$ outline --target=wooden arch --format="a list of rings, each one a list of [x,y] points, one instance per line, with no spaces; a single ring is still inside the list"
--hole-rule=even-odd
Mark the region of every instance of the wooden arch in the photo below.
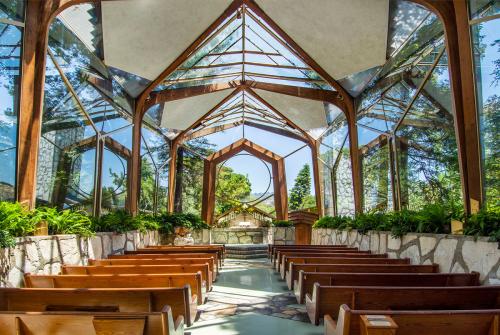
[[[454,108],[456,134],[459,154],[459,160],[466,213],[477,211],[483,202],[478,120],[475,103],[475,92],[469,21],[467,9],[467,0],[410,0],[426,7],[438,15],[444,24]],[[42,117],[48,32],[51,23],[58,13],[71,6],[84,3],[96,2],[96,0],[27,0],[22,61],[22,75],[20,85],[20,94],[16,199],[34,208],[36,193],[36,175]],[[338,90],[340,107],[348,116],[351,159],[356,210],[361,212],[362,187],[355,120],[355,111],[353,98],[296,43],[252,0],[234,0],[222,14],[171,64],[156,78],[136,100],[136,115],[141,115],[149,99],[157,99],[152,94],[155,87],[181,64],[203,40],[207,37],[230,15],[244,2],[270,25],[284,40],[305,57],[311,67]],[[140,184],[140,146],[142,117],[134,117],[133,144],[130,183],[130,209],[132,213],[137,213],[138,195]]]
[[[241,139],[207,157],[204,164],[204,176],[202,202],[202,219],[209,224],[213,224],[213,220],[215,207],[215,192],[216,184],[217,164],[218,164],[234,156],[243,151],[245,151],[271,164],[272,168],[274,196],[276,215],[277,220],[287,220],[288,216],[288,207],[286,179],[284,161],[282,157],[246,139]]]

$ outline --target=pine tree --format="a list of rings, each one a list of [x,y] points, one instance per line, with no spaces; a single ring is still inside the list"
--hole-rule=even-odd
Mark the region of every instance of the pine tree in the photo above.
[[[290,203],[289,205],[291,210],[295,210],[303,208],[304,200],[310,195],[311,189],[311,185],[310,168],[308,164],[305,164],[298,174],[295,180],[295,183],[290,193]]]

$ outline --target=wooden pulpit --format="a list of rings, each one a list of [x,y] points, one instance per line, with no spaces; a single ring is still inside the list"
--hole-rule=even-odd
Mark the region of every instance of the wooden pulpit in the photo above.
[[[289,213],[289,220],[294,223],[295,229],[295,244],[311,244],[312,232],[312,226],[318,218],[318,214],[312,212],[304,211],[295,211]]]

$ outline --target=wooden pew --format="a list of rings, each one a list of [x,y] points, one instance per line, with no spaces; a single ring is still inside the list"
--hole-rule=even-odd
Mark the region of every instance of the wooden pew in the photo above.
[[[101,266],[108,265],[177,265],[182,264],[189,265],[204,264],[208,264],[209,268],[212,273],[213,279],[215,281],[217,274],[218,267],[216,263],[213,258],[139,258],[135,259],[129,258],[113,258],[109,259],[102,259],[98,260],[90,259],[88,260],[89,265]]]
[[[269,251],[269,255],[268,257],[272,259],[273,261],[276,255],[277,255],[278,251],[289,251],[312,250],[316,250],[320,251],[323,250],[327,250],[348,249],[358,251],[359,249],[354,247],[340,246],[321,246],[315,245],[299,246],[289,245],[291,246],[275,247],[271,247],[273,248]]]
[[[215,250],[218,252],[218,255],[223,261],[225,257],[225,245],[200,245],[182,246],[160,245],[157,246],[145,246],[147,247],[137,249],[138,251],[143,250],[167,250],[173,252],[179,251],[184,252],[182,251],[192,250],[198,252],[212,251]]]
[[[268,253],[270,258],[276,251],[277,250],[294,249],[298,249],[317,248],[319,249],[324,248],[345,248],[349,246],[345,245],[306,245],[302,244],[284,245],[280,245],[268,244]]]
[[[137,259],[141,258],[145,259],[168,258],[209,258],[213,258],[216,265],[217,263],[217,273],[222,265],[216,254],[217,253],[193,253],[189,254],[183,253],[147,253],[145,254],[135,254],[113,255],[109,255],[107,259],[124,259],[128,258],[133,259]]]
[[[192,295],[197,297],[198,305],[204,304],[206,288],[203,285],[202,277],[200,272],[191,274],[151,274],[147,275],[137,274],[105,275],[33,275],[28,273],[24,275],[25,287],[32,288],[124,288],[183,287],[190,284]]]
[[[134,255],[143,254],[141,255],[150,254],[176,255],[176,257],[202,257],[213,256],[219,264],[219,266],[222,266],[222,258],[220,258],[217,250],[181,250],[171,251],[167,249],[139,249],[134,251],[125,251],[124,254],[127,255]]]
[[[339,314],[339,318],[336,323],[329,315],[325,315],[324,335],[372,335],[372,330],[364,326],[368,315],[376,319],[381,315],[388,316],[390,321],[396,325],[396,335],[403,335],[499,335],[499,321],[500,309],[478,310],[406,311],[395,311],[377,310],[373,311],[361,310],[352,310],[346,305],[342,305]],[[394,332],[381,332],[382,327],[378,327],[379,331],[375,334],[394,334]],[[364,333],[360,328],[364,328]]]
[[[500,309],[500,286],[451,287],[365,287],[343,286],[323,286],[315,282],[312,297],[306,295],[306,309],[312,324],[318,325],[321,318],[326,314],[330,315],[333,319],[337,319],[339,309],[341,305],[346,304],[352,309],[369,310],[434,310],[453,309],[457,310],[488,309]]]
[[[465,273],[367,273],[342,273],[320,272],[304,272],[302,269],[299,273],[298,278],[294,283],[294,293],[299,304],[304,303],[306,294],[312,296],[314,284],[317,283],[323,286],[403,286],[428,287],[470,286],[480,286],[479,272]]]
[[[111,334],[142,335],[179,335],[184,334],[184,322],[181,315],[174,323],[170,307],[167,305],[159,312],[62,312],[0,312],[0,324],[1,334],[10,335],[62,335],[85,334],[107,335]]]
[[[425,265],[395,264],[295,264],[292,262],[286,277],[286,281],[289,289],[293,291],[294,283],[292,279],[296,279],[300,270],[307,272],[336,272],[359,273],[439,273],[439,264]]]
[[[56,311],[89,311],[96,312],[100,311],[127,312],[160,312],[165,305],[170,305],[174,319],[182,316],[188,326],[192,325],[197,313],[197,299],[193,299],[189,285],[178,288],[136,288],[132,289],[122,288],[98,288],[76,289],[64,288],[60,289],[48,288],[0,288],[0,311],[29,311],[33,312]]]
[[[334,249],[316,250],[311,249],[307,250],[294,250],[278,251],[274,260],[274,266],[278,272],[284,256],[299,256],[308,254],[315,255],[332,255],[341,253],[358,254],[371,254],[371,251],[363,251],[347,249],[338,249],[332,250]]]
[[[282,260],[280,268],[280,274],[282,279],[286,279],[286,272],[288,272],[290,268],[290,263],[299,264],[306,264],[310,263],[321,264],[340,264],[337,262],[330,262],[330,260],[336,260],[340,258],[357,259],[378,259],[378,261],[374,261],[374,264],[391,264],[389,263],[398,264],[409,264],[409,260],[405,259],[389,259],[386,254],[354,254],[349,256],[343,257],[338,257],[338,255],[311,254],[305,254],[301,255],[293,255],[289,256],[285,255]],[[353,264],[357,264],[355,261]]]
[[[201,272],[202,276],[202,280],[206,283],[207,292],[212,290],[212,275],[208,268],[208,264],[201,264],[199,265],[129,265],[95,266],[77,266],[63,265],[61,268],[61,275],[91,275],[114,274],[162,274],[185,273],[194,273]]]

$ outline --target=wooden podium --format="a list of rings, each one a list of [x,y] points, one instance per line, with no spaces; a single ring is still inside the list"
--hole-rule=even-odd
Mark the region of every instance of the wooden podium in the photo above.
[[[295,211],[289,213],[289,220],[294,223],[295,229],[295,244],[311,244],[312,232],[312,226],[318,218],[318,214],[310,212],[304,211]]]

